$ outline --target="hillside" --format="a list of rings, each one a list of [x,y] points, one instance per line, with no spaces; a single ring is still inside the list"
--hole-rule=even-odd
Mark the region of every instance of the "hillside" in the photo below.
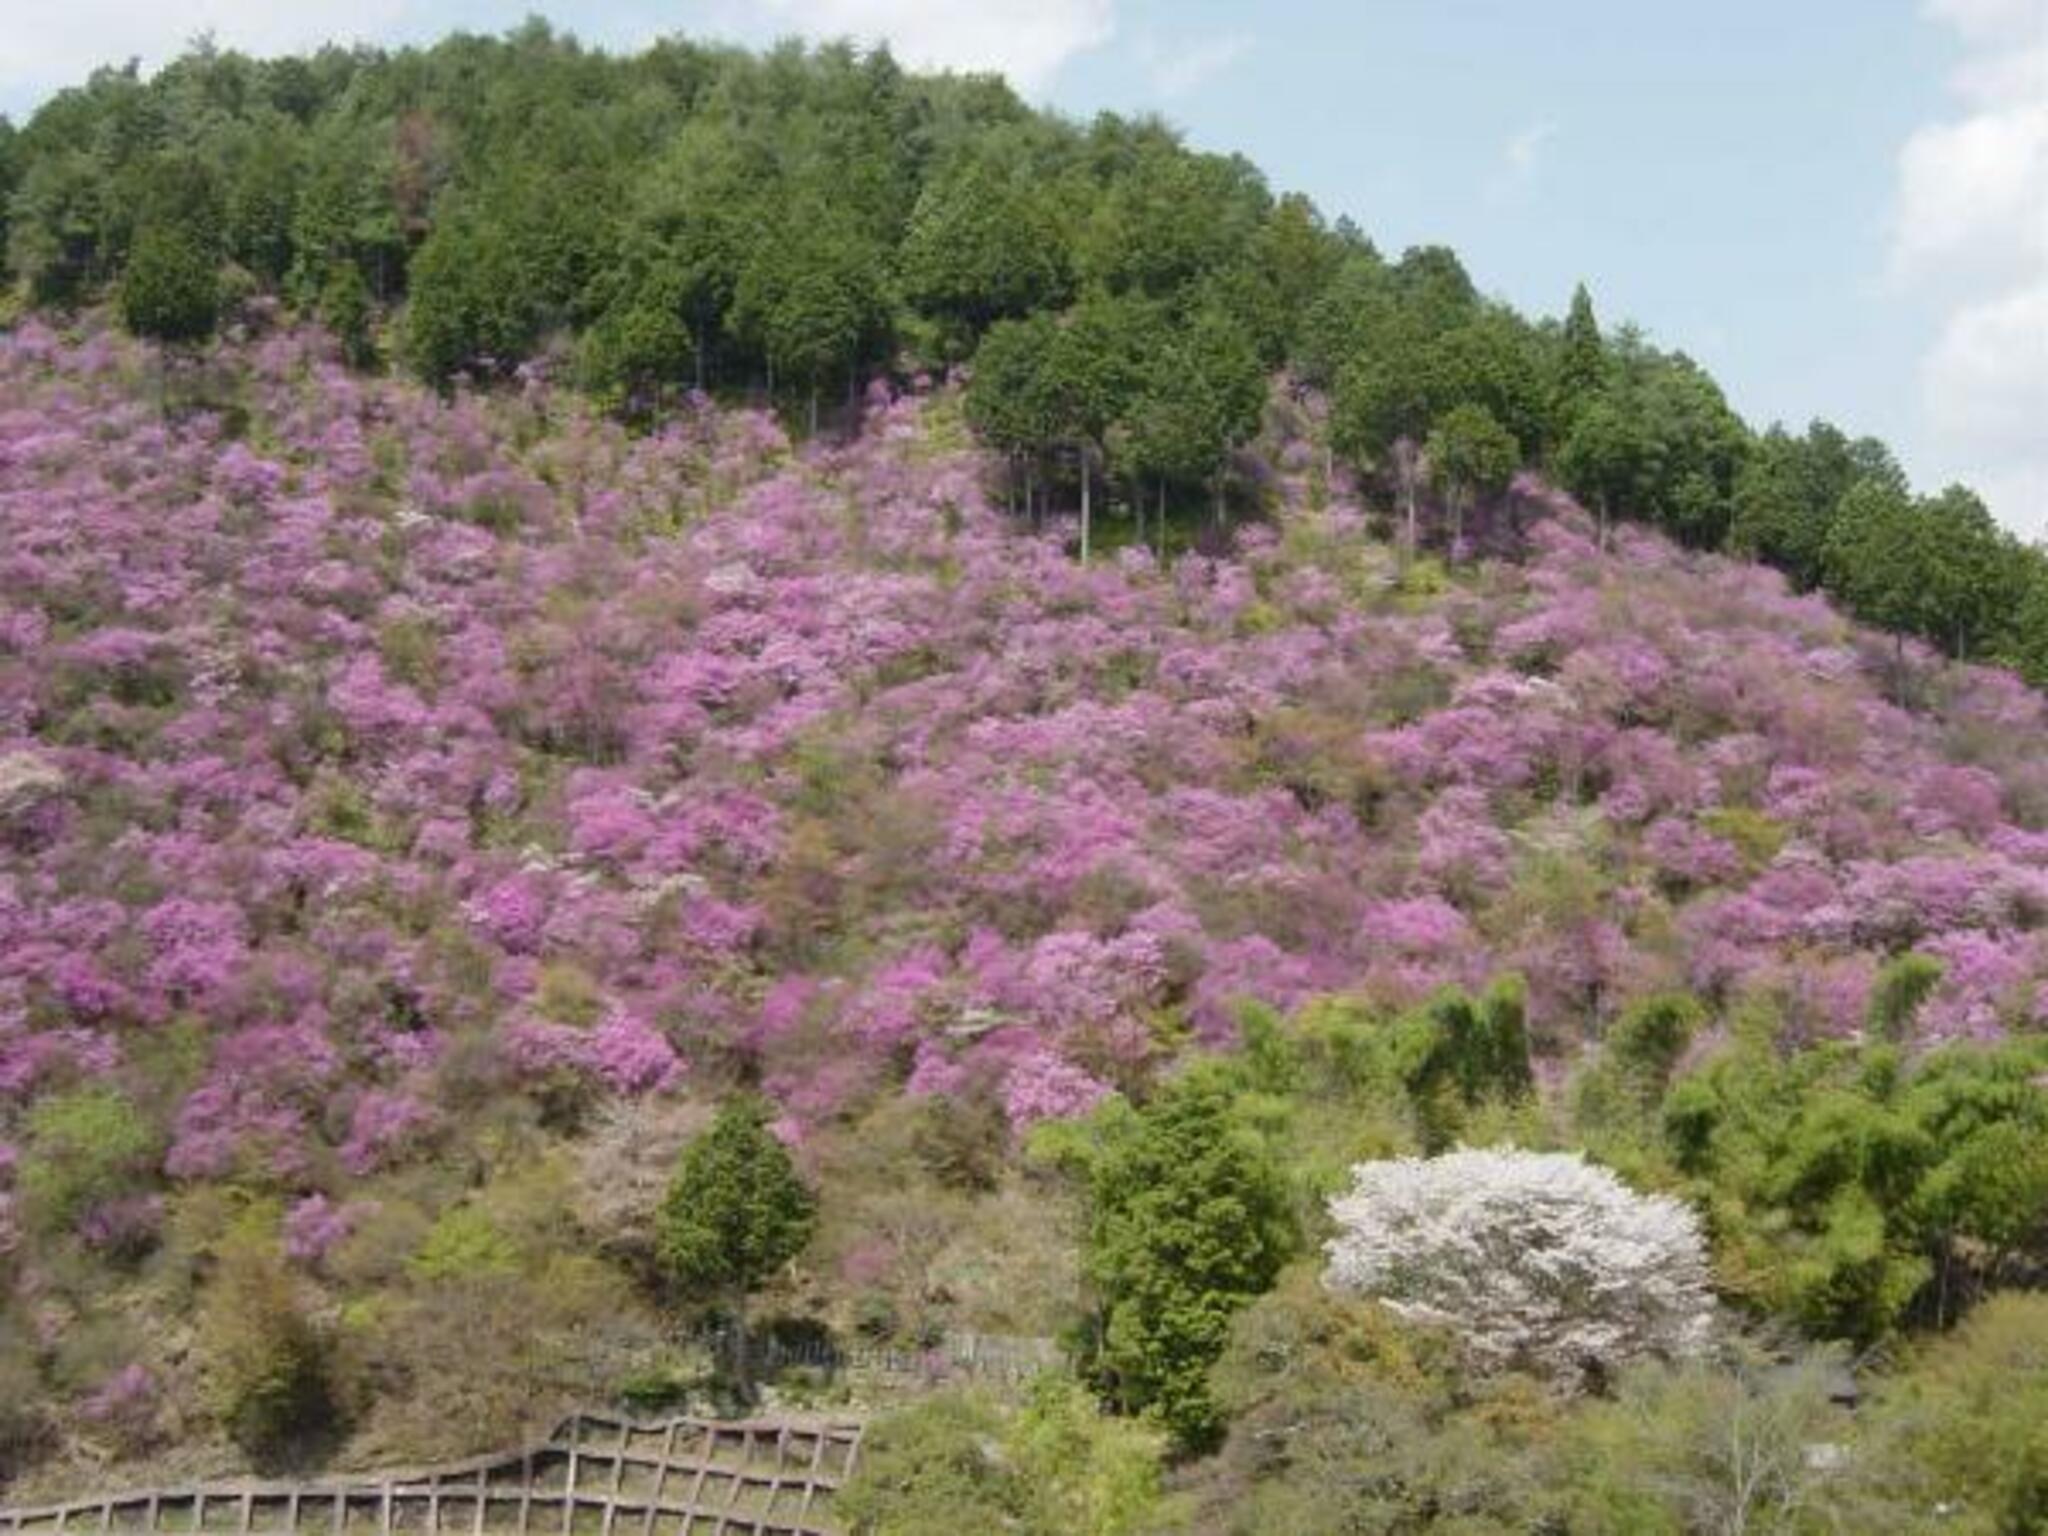
[[[1925,1305],[1905,1224],[1848,1264],[1827,1173],[1803,1195],[1767,1194],[1587,1105],[1589,1049],[1674,992],[1696,997],[1699,1025],[1665,1066],[1699,1093],[1759,1041],[1811,1086],[1888,1032],[1915,1063],[2036,1033],[2048,1019],[2048,705],[2016,680],[1867,632],[1772,572],[1623,528],[1609,552],[1571,499],[1525,475],[1492,510],[1499,558],[1408,561],[1342,471],[1326,482],[1322,410],[1276,395],[1263,414],[1255,516],[1214,555],[1121,547],[1077,563],[1062,520],[1037,533],[1003,509],[999,465],[970,446],[956,391],[870,389],[860,435],[795,447],[770,415],[698,405],[635,436],[530,369],[517,389],[453,396],[349,372],[321,333],[281,328],[215,353],[210,408],[163,415],[159,360],[135,342],[25,323],[0,341],[0,1408],[0,1467],[60,1488],[113,1455],[201,1470],[239,1465],[215,1392],[239,1314],[273,1304],[337,1350],[318,1455],[415,1458],[475,1449],[663,1367],[646,1223],[670,1158],[723,1091],[758,1084],[822,1199],[823,1225],[774,1305],[833,1326],[1054,1334],[1082,1309],[1074,1206],[1055,1172],[1014,1155],[1029,1130],[1120,1094],[1142,1105],[1186,1056],[1269,1035],[1274,1014],[1390,1031],[1442,991],[1522,976],[1538,1096],[1464,1131],[1581,1145],[1711,1208],[1722,1291],[1739,1308],[1804,1316],[1819,1336],[1877,1337]],[[1414,1144],[1400,1099],[1301,1109],[1308,1193],[1349,1160]],[[2039,1117],[2039,1060],[2011,1049],[2001,1112]],[[498,1325],[535,1340],[513,1366],[469,1354],[468,1331]],[[1955,1180],[1969,1130],[1952,1122],[1914,1165]],[[1992,1280],[2003,1261],[1965,1245],[1954,1274]],[[1939,963],[1901,1004],[1897,955]]]

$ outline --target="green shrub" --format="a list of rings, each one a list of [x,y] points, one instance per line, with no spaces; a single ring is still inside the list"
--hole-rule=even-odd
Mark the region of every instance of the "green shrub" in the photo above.
[[[129,1099],[109,1088],[87,1088],[39,1101],[27,1117],[28,1152],[17,1178],[31,1226],[48,1234],[67,1229],[89,1206],[135,1190],[147,1177],[155,1161],[157,1137]]]
[[[1725,1050],[1674,1085],[1662,1105],[1664,1147],[1707,1215],[1723,1291],[1763,1310],[1791,1317],[1816,1336],[1873,1342],[1916,1317],[1944,1321],[2012,1264],[2038,1263],[2048,1252],[2041,1212],[2048,1204],[2048,1044],[2019,1038],[1992,1049],[1958,1045],[1911,1062],[1892,1047],[1829,1045],[1784,1056],[1750,1041]]]
[[[1941,960],[1916,952],[1909,952],[1889,960],[1880,971],[1873,985],[1868,1005],[1868,1027],[1872,1035],[1881,1040],[1901,1041],[1907,1038],[1918,1010],[1943,979],[1945,968]]]
[[[298,1302],[290,1275],[270,1238],[245,1229],[231,1236],[219,1252],[217,1269],[205,1295],[200,1337],[215,1411],[228,1435],[254,1460],[263,1465],[293,1464],[309,1458],[340,1428],[341,1411],[334,1384],[328,1343]]]
[[[181,230],[162,225],[145,228],[137,237],[119,288],[122,321],[133,333],[170,345],[197,343],[211,335],[217,323],[222,299],[220,282],[213,262],[200,243]]]
[[[1788,836],[1784,825],[1766,814],[1745,806],[1724,806],[1705,810],[1700,817],[1700,823],[1708,832],[1734,846],[1752,870],[1759,870],[1769,865],[1782,849]]]
[[[1488,1101],[1514,1101],[1527,1095],[1533,1081],[1525,1016],[1525,989],[1519,977],[1509,976],[1494,983],[1477,1001],[1459,989],[1448,989],[1401,1026],[1402,1079],[1410,1097],[1425,1151],[1442,1151],[1456,1141],[1469,1111]]]
[[[864,1440],[860,1466],[840,1496],[835,1509],[857,1536],[950,1536],[966,1530],[1014,1531],[1031,1536],[1126,1536],[1150,1528],[1161,1500],[1159,1436],[1138,1426],[1104,1417],[1078,1382],[1052,1373],[1035,1380],[1022,1410],[1007,1409],[973,1392],[945,1392],[875,1421]]]
[[[1950,1335],[1927,1342],[1897,1375],[1879,1384],[1864,1415],[1860,1464],[1877,1503],[1862,1528],[1882,1530],[1881,1516],[1942,1509],[1941,1530],[1965,1536],[2012,1536],[2048,1530],[2048,1295],[2013,1292],[1992,1297]]]
[[[519,1265],[516,1249],[485,1211],[474,1205],[460,1205],[443,1212],[406,1268],[411,1278],[428,1284],[483,1275],[515,1273]]]

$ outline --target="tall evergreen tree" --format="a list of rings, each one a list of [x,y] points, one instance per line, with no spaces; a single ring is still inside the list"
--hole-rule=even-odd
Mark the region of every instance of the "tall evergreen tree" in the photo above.
[[[751,1389],[744,1317],[748,1295],[806,1247],[816,1226],[816,1198],[800,1178],[786,1150],[769,1128],[765,1103],[751,1097],[732,1100],[721,1109],[710,1127],[686,1148],[656,1217],[656,1254],[671,1281],[689,1295],[715,1298],[726,1306],[737,1345],[735,1356],[742,1394]]]
[[[1582,281],[1575,287],[1563,327],[1558,357],[1556,406],[1560,420],[1568,422],[1581,402],[1595,393],[1604,381],[1607,369],[1605,349],[1590,293]]]

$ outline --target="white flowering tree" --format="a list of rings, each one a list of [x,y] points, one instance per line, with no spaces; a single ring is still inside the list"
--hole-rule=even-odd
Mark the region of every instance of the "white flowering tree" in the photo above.
[[[1442,1156],[1369,1162],[1355,1166],[1353,1188],[1329,1204],[1340,1233],[1326,1245],[1325,1284],[1334,1291],[1374,1297],[1405,1317],[1448,1326],[1463,1336],[1478,1363],[1564,1376],[1613,1368],[1642,1355],[1681,1357],[1697,1353],[1709,1338],[1713,1306],[1701,1233],[1692,1211],[1674,1199],[1635,1193],[1610,1172],[1577,1156],[1506,1149],[1459,1150]]]

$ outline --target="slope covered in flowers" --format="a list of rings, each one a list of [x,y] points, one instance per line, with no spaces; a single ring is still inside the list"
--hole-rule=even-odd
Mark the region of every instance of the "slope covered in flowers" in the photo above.
[[[2040,1018],[2048,969],[2048,771],[2041,701],[2000,673],[1924,670],[1909,709],[1880,690],[1890,652],[1769,573],[1634,536],[1603,556],[1574,508],[1521,486],[1528,558],[1403,584],[1357,508],[1320,494],[1299,441],[1281,451],[1273,522],[1240,529],[1231,558],[1120,556],[1084,569],[986,501],[946,397],[877,400],[859,443],[794,451],[765,417],[704,413],[633,439],[532,383],[518,397],[455,401],[342,373],[310,337],[280,334],[249,351],[238,410],[165,423],[137,353],[28,326],[0,351],[0,1135],[40,1096],[101,1080],[158,1116],[157,1179],[257,1178],[300,1200],[445,1148],[492,1094],[644,1094],[758,1074],[795,1137],[895,1082],[917,1095],[986,1083],[1018,1124],[1079,1109],[1194,1040],[1226,1042],[1240,996],[1281,1004],[1338,988],[1399,1005],[1512,968],[1527,976],[1538,1040],[1559,1057],[1632,997],[1678,985],[1732,1006],[1762,994],[1810,1036],[1856,1032],[1883,958],[1915,946],[1946,965],[1919,1026],[1927,1037],[1990,1036]],[[87,1203],[80,1230],[150,1219]]]

